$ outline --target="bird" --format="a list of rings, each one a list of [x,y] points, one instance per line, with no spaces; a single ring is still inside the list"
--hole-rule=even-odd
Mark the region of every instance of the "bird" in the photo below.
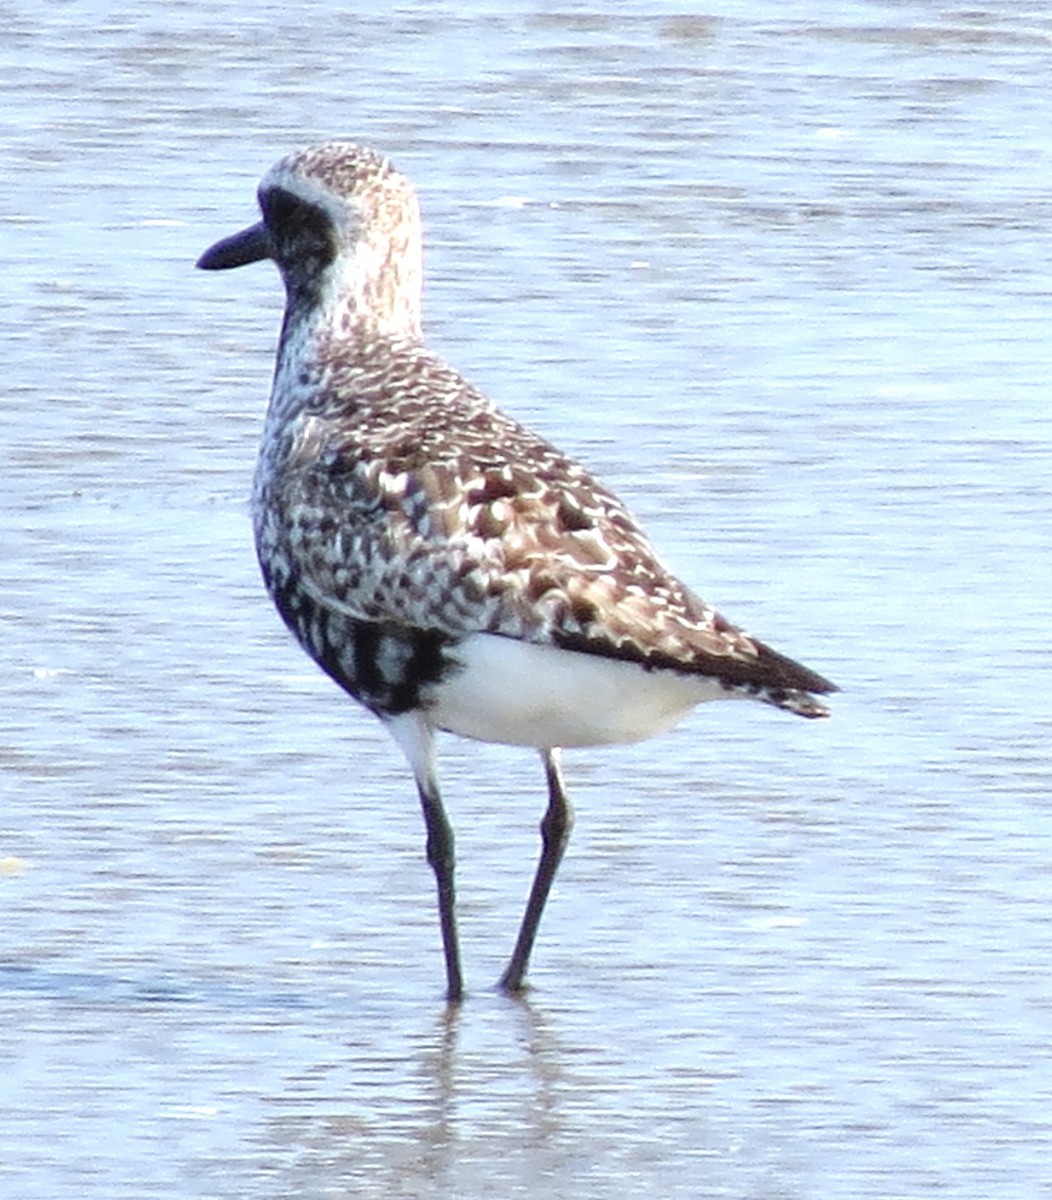
[[[421,331],[423,238],[418,199],[410,180],[381,153],[351,141],[331,140],[289,153],[265,173],[257,191],[261,221],[212,245],[197,261],[202,270],[224,270],[272,259],[285,285],[285,308],[251,496],[256,551],[266,589],[289,630],[319,667],[387,728],[413,773],[426,829],[426,857],[434,874],[449,1004],[465,994],[455,913],[454,836],[439,789],[435,732],[538,750],[548,787],[540,854],[516,943],[497,987],[509,995],[522,994],[539,923],[575,820],[561,770],[561,749],[636,742],[666,731],[702,701],[747,697],[807,719],[829,716],[820,696],[839,690],[834,684],[732,624],[669,571],[623,502],[583,466],[499,408],[427,344]]]

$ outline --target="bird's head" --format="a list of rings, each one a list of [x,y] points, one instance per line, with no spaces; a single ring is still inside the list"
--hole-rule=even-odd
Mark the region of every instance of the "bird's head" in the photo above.
[[[418,335],[422,264],[419,206],[410,182],[379,153],[346,141],[329,141],[282,158],[264,177],[257,192],[263,220],[215,244],[200,257],[197,266],[209,270],[229,269],[269,258],[277,264],[285,283],[290,311],[325,309],[330,322],[342,314],[330,310],[345,307],[355,319],[373,323],[388,332]]]

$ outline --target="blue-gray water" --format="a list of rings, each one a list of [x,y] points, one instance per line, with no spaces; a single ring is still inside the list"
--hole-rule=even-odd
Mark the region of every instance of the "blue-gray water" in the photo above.
[[[873,1197],[1052,1197],[1052,803],[1050,287],[1052,18],[1038,5],[715,1],[695,16],[661,3],[290,4],[14,2],[2,13],[0,246],[6,309],[0,427],[3,584],[0,594],[0,1194],[19,1200],[233,1197]],[[430,339],[468,375],[623,492],[677,570],[732,618],[842,683],[833,721],[818,725],[749,705],[709,706],[654,743],[566,756],[579,822],[538,942],[530,999],[512,1003],[489,991],[511,946],[535,857],[544,789],[530,753],[444,742],[444,787],[459,839],[463,947],[471,996],[453,1019],[444,1014],[440,950],[418,806],[398,750],[291,645],[258,584],[245,506],[282,298],[270,267],[211,277],[191,267],[205,245],[253,219],[257,177],[286,150],[338,133],[387,151],[420,186],[428,241]]]

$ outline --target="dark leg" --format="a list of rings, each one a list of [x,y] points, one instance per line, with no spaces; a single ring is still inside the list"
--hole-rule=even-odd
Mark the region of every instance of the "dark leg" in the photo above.
[[[546,773],[549,797],[548,807],[540,825],[542,840],[542,850],[534,880],[514,951],[498,985],[501,990],[511,993],[522,991],[524,984],[524,978],[544,906],[568,841],[573,823],[573,811],[566,796],[559,766],[558,749],[541,750]]]
[[[418,782],[418,788],[427,829],[427,858],[436,878],[441,929],[445,959],[447,982],[447,998],[450,1003],[457,1003],[462,999],[463,990],[455,915],[454,862],[454,838],[435,781]]]
[[[437,778],[432,731],[420,712],[410,712],[382,718],[384,723],[405,754],[413,770],[427,828],[427,858],[435,874],[447,980],[447,997],[450,1003],[460,1002],[463,991],[455,917],[454,866],[454,837],[441,800]]]

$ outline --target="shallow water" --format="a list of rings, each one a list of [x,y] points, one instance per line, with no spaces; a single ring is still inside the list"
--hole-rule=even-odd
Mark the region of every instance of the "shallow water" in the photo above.
[[[339,7],[74,3],[4,8],[0,128],[9,168],[0,214],[7,311],[0,495],[5,563],[0,680],[0,1193],[14,1197],[455,1196],[968,1197],[1052,1195],[1050,704],[1052,424],[1047,401],[1052,161],[1046,115],[1052,19],[1021,3],[967,9],[918,3],[714,4],[697,17],[666,6],[491,4]],[[833,721],[818,726],[745,704],[710,707],[654,743],[566,756],[579,824],[543,927],[525,1003],[489,991],[511,946],[536,853],[543,778],[533,755],[448,741],[442,767],[457,843],[468,1002],[449,1017],[420,818],[398,751],[290,645],[258,584],[245,505],[280,310],[279,285],[266,266],[217,278],[191,269],[205,245],[251,220],[257,177],[287,149],[338,133],[384,148],[419,184],[426,216],[431,340],[501,403],[586,460],[627,498],[678,571],[733,618],[841,683]]]

